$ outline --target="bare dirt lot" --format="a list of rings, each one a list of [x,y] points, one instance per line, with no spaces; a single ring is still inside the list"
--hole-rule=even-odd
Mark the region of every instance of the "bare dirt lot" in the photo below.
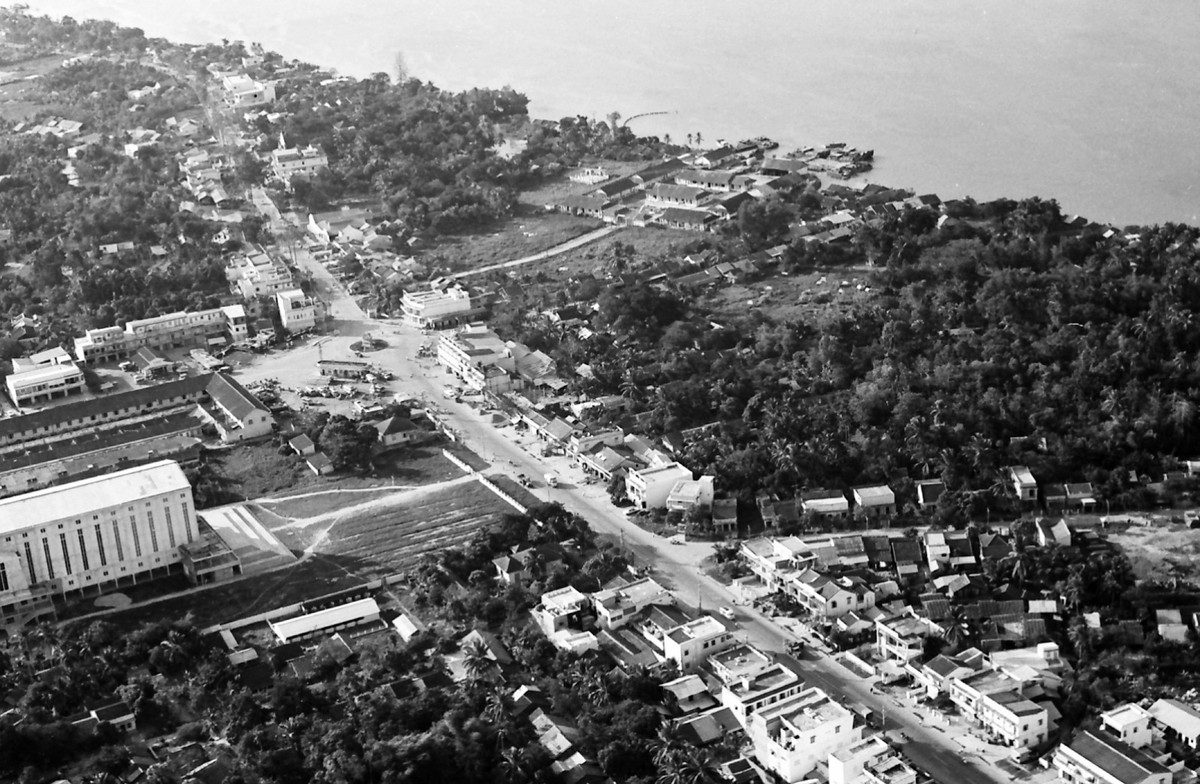
[[[602,226],[601,221],[559,213],[548,213],[541,207],[526,206],[520,213],[490,232],[458,235],[442,238],[429,256],[430,260],[442,259],[447,270],[458,272],[530,256],[547,250]]]
[[[1173,578],[1192,579],[1200,575],[1200,530],[1189,529],[1185,525],[1160,522],[1155,524],[1140,526],[1132,526],[1121,532],[1109,531],[1108,538],[1128,556],[1139,579],[1153,579],[1168,580]]]
[[[259,515],[266,526],[290,548],[323,557],[329,556],[355,564],[353,572],[364,581],[402,571],[413,564],[424,553],[461,544],[481,528],[499,520],[502,514],[514,510],[475,480],[465,477],[429,487],[399,488],[382,496],[372,493],[365,497],[335,491],[337,503],[331,508],[308,504],[298,509],[291,503],[274,503],[264,498],[258,505],[268,513]]]

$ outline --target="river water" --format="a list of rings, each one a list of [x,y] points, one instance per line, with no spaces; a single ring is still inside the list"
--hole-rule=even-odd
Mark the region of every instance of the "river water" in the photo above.
[[[905,0],[764,0],[752,4],[703,0],[607,0],[597,3],[538,0],[241,0],[33,0],[34,10],[55,15],[109,18],[179,42],[244,39],[355,76],[394,71],[400,52],[409,74],[451,89],[508,84],[530,96],[534,117],[660,114],[633,119],[631,128],[680,140],[698,131],[706,144],[766,134],[790,146],[840,141],[877,151],[873,180],[943,196],[1057,198],[1065,211],[1119,224],[1200,221],[1200,5],[1184,0],[974,0],[958,3]]]

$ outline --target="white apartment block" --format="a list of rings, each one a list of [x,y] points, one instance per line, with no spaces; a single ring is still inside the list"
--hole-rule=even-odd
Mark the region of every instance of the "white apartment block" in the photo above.
[[[123,328],[118,326],[91,329],[74,342],[75,355],[80,362],[86,364],[109,362],[128,358],[143,346],[158,349],[166,349],[202,345],[208,340],[220,339],[236,343],[245,341],[249,335],[245,309],[240,304],[201,311],[171,313],[155,317],[127,322]]]
[[[13,372],[5,378],[5,383],[8,395],[13,404],[19,407],[44,402],[82,392],[85,387],[84,373],[73,363],[67,362],[60,364],[47,364]]]
[[[314,328],[316,324],[316,302],[299,289],[294,288],[276,293],[276,301],[283,327],[292,333]]]
[[[302,148],[277,148],[270,153],[270,165],[273,175],[286,183],[290,183],[292,176],[311,176],[328,167],[328,159],[324,152],[318,148],[312,145]]]
[[[243,109],[270,104],[276,99],[274,83],[257,81],[243,74],[222,76],[222,84],[226,104],[232,108]]]
[[[1019,693],[1003,692],[981,696],[976,709],[976,719],[1000,744],[1018,749],[1035,747],[1047,739],[1049,730],[1049,715],[1046,708],[1026,698]]]
[[[1119,740],[1135,748],[1143,748],[1151,744],[1154,739],[1153,727],[1154,718],[1150,711],[1132,703],[1117,707],[1101,715],[1101,727]]]
[[[748,727],[751,719],[761,710],[789,699],[808,687],[799,674],[780,661],[761,669],[749,667],[735,680],[726,683],[720,694],[721,704],[730,710],[744,727]]]
[[[285,263],[261,252],[231,259],[226,269],[226,276],[230,283],[231,291],[248,300],[260,297],[273,296],[283,291],[294,289],[296,284],[292,273]]]
[[[1059,746],[1053,758],[1053,766],[1058,772],[1058,780],[1072,784],[1169,784],[1173,778],[1169,769],[1143,752],[1123,742],[1106,732],[1085,730],[1078,733],[1072,741]]]
[[[459,323],[472,313],[472,304],[469,292],[459,286],[454,286],[442,291],[406,291],[402,298],[401,304],[404,322],[423,328],[436,328]]]
[[[666,659],[675,663],[681,672],[690,672],[704,662],[709,656],[732,646],[736,641],[734,635],[719,619],[709,616],[702,616],[668,632],[663,640],[663,654]]]
[[[832,754],[853,745],[860,740],[861,732],[855,729],[853,713],[833,700],[822,690],[810,687],[779,703],[755,712],[749,721],[748,731],[758,763],[788,782],[799,782],[807,777]]]
[[[465,383],[465,385],[477,391],[504,392],[512,387],[511,373],[515,370],[515,361],[506,343],[484,325],[474,324],[452,333],[443,333],[438,340],[437,361]]]
[[[703,476],[696,480],[690,478],[677,481],[668,495],[665,503],[668,510],[689,511],[697,507],[710,510],[713,506],[715,477],[711,476]]]
[[[6,625],[19,622],[29,608],[53,595],[93,592],[136,582],[138,577],[165,573],[182,559],[178,547],[193,541],[199,534],[190,484],[176,462],[163,461],[0,500],[0,617]]]
[[[654,465],[643,468],[631,468],[627,471],[625,479],[627,496],[635,506],[645,509],[658,508],[665,508],[669,495],[679,481],[692,481],[692,471],[676,461],[664,464]]]

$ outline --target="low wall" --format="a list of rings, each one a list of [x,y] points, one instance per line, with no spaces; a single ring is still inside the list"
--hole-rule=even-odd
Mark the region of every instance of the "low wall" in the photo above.
[[[475,477],[481,484],[517,510],[520,514],[526,514],[528,509],[514,498],[448,450],[442,449],[443,456],[465,472]]]

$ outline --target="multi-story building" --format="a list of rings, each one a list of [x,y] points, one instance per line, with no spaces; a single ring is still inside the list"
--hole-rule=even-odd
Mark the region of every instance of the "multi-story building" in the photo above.
[[[1143,748],[1151,744],[1154,739],[1153,727],[1154,717],[1152,713],[1139,705],[1131,703],[1119,706],[1104,713],[1100,716],[1102,729],[1106,730],[1119,740],[1135,748]]]
[[[590,602],[587,596],[570,585],[542,595],[540,604],[531,611],[539,627],[549,637],[580,628],[581,621],[590,606]]]
[[[911,614],[902,614],[876,619],[876,648],[880,659],[905,663],[922,655],[925,638],[932,636],[941,636],[944,632],[936,622]]]
[[[1032,505],[1037,503],[1038,497],[1038,485],[1030,470],[1025,466],[1013,466],[1008,469],[1008,477],[1014,492],[1021,503],[1025,505]]]
[[[45,601],[56,595],[98,593],[107,588],[133,584],[140,578],[166,574],[181,560],[179,547],[196,539],[199,531],[189,483],[177,463],[164,461],[0,500],[0,618],[5,627],[19,626],[32,618],[53,616],[53,604]]]
[[[830,754],[828,761],[828,784],[917,784],[917,772],[899,757],[880,735],[872,735]]]
[[[854,728],[854,714],[831,698],[822,690],[810,687],[777,704],[764,707],[749,718],[748,733],[753,744],[755,757],[760,764],[787,782],[799,782],[807,777],[832,754],[853,745],[860,739],[861,731]]]
[[[994,741],[1006,746],[1022,749],[1035,747],[1047,739],[1049,730],[1049,715],[1046,708],[1015,692],[999,692],[981,696],[976,708],[976,719],[990,734]]]
[[[627,497],[633,502],[634,506],[645,509],[658,508],[665,508],[670,493],[681,480],[692,481],[692,471],[676,461],[639,468],[631,468],[626,472],[625,480]]]
[[[721,704],[730,710],[744,727],[748,727],[752,717],[765,708],[782,702],[801,692],[806,686],[801,674],[788,665],[787,660],[781,660],[761,669],[749,668],[735,680],[725,683],[720,695]]]
[[[465,385],[477,391],[504,392],[512,388],[511,374],[515,368],[515,362],[505,342],[497,335],[483,325],[475,324],[452,333],[441,334],[438,342],[437,357],[438,362],[463,381]]]
[[[646,608],[656,604],[671,604],[674,600],[672,596],[666,589],[651,578],[647,577],[621,586],[595,592],[591,597],[597,616],[598,625],[605,629],[615,629],[626,625]]]
[[[75,355],[80,362],[86,364],[109,362],[128,358],[143,346],[158,349],[165,349],[204,345],[209,340],[225,340],[236,343],[245,341],[249,335],[245,309],[240,305],[230,305],[203,311],[179,312],[127,322],[123,328],[116,326],[88,330],[83,337],[75,339]]]
[[[402,298],[401,305],[404,321],[415,326],[425,328],[438,328],[461,323],[475,312],[469,292],[460,286],[452,286],[443,291],[436,290],[422,291],[406,291]]]
[[[83,392],[85,385],[84,374],[74,363],[69,361],[21,367],[14,362],[14,371],[4,379],[9,398],[15,406],[27,406]]]
[[[665,506],[668,510],[689,511],[696,508],[708,510],[713,507],[715,476],[703,476],[694,480],[690,478],[677,481],[666,498]]]
[[[778,590],[786,576],[815,565],[817,561],[817,556],[808,545],[797,537],[777,538],[768,538],[764,537],[741,542],[739,555],[754,574],[772,591]]]
[[[668,632],[663,639],[663,652],[665,659],[674,663],[683,672],[690,672],[700,665],[711,655],[732,646],[736,640],[732,632],[718,619],[711,616],[701,616]]]
[[[1061,744],[1054,755],[1053,765],[1058,771],[1058,780],[1076,784],[1169,784],[1172,780],[1172,773],[1167,767],[1153,759],[1145,753],[1123,742],[1106,732],[1085,730],[1078,733],[1070,743]]]
[[[811,568],[789,577],[784,586],[784,590],[795,598],[813,615],[820,619],[836,618],[849,612],[875,607],[875,591],[859,578],[844,576],[835,578]]]
[[[281,147],[272,151],[270,155],[270,164],[271,170],[275,177],[289,184],[293,176],[311,176],[328,167],[328,159],[324,152],[318,148],[312,145],[302,148],[291,148]]]
[[[222,85],[225,101],[228,106],[235,109],[245,109],[270,104],[276,99],[274,83],[257,81],[243,74],[227,74],[222,77]]]
[[[263,297],[271,297],[281,292],[294,289],[296,284],[292,273],[285,263],[262,251],[232,258],[226,269],[226,276],[231,285],[231,291],[247,300]]]
[[[294,288],[278,292],[275,296],[283,327],[292,333],[314,328],[316,324],[316,302],[299,289]]]

